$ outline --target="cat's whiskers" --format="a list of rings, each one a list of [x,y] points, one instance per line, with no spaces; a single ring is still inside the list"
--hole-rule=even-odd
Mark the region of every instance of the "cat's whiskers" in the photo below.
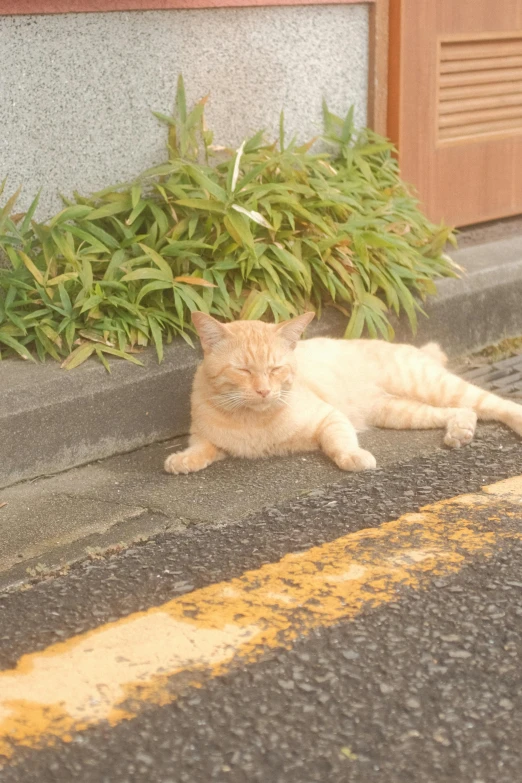
[[[245,402],[244,396],[239,392],[227,392],[215,395],[212,399],[216,402],[217,406],[228,412],[244,406]]]
[[[285,389],[281,389],[278,394],[277,401],[282,403],[288,407],[290,407],[290,400],[289,402],[290,394],[290,390]]]

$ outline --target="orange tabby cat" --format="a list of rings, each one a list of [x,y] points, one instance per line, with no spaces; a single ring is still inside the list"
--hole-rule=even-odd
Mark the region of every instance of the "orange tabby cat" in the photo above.
[[[444,443],[457,448],[470,442],[474,434],[477,418],[500,420],[522,435],[522,407],[471,385],[444,369],[445,356],[436,344],[430,344],[421,349],[377,340],[341,340],[318,338],[300,341],[301,334],[315,315],[310,312],[278,325],[255,321],[238,321],[224,325],[205,313],[193,313],[193,321],[201,339],[205,357],[196,373],[193,387],[191,436],[188,448],[169,456],[165,463],[166,471],[177,474],[200,470],[228,455],[251,458],[321,449],[343,470],[356,471],[375,468],[376,462],[372,454],[358,446],[357,431],[372,426],[399,429],[446,428]]]

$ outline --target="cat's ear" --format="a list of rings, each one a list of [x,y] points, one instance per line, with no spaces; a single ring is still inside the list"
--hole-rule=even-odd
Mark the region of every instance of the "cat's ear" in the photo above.
[[[277,334],[288,342],[291,349],[294,349],[302,334],[307,326],[315,316],[315,312],[307,312],[277,326]]]
[[[198,311],[192,312],[192,321],[200,338],[202,346],[204,351],[211,351],[215,346],[229,335],[227,327],[209,315]]]

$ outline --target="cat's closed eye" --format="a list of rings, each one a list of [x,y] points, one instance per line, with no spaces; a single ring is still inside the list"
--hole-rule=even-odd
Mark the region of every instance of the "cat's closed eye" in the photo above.
[[[235,367],[234,369],[238,372],[242,373],[246,375],[250,375],[252,374],[250,370],[248,368],[242,367]]]

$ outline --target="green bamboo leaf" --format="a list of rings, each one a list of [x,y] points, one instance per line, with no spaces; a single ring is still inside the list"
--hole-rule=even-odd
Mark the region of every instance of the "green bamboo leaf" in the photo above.
[[[360,238],[367,246],[379,248],[401,248],[405,245],[403,239],[392,234],[379,234],[374,231],[362,231],[359,235]]]
[[[75,272],[67,272],[69,273],[64,273],[53,278],[47,281],[46,284],[47,287],[59,285],[67,281],[74,280],[78,279],[79,275]]]
[[[109,281],[113,280],[116,273],[120,269],[126,258],[125,250],[121,249],[115,252],[112,257],[105,271],[104,276],[104,280]]]
[[[26,324],[23,319],[19,317],[16,313],[5,307],[4,313],[4,317],[17,327],[19,329],[21,336],[26,336],[27,332]]]
[[[241,193],[245,192],[254,193],[258,190],[265,192],[267,190],[266,186],[260,185],[251,187],[247,189],[247,185],[254,180],[256,180],[267,168],[271,162],[267,160],[255,166],[249,171],[239,180],[236,186],[236,192]]]
[[[169,125],[174,127],[176,126],[176,122],[175,118],[156,111],[151,112],[156,118],[165,123]]]
[[[183,198],[175,201],[175,205],[221,214],[225,213],[225,205],[217,201],[213,201],[206,199]]]
[[[101,207],[93,210],[86,216],[85,220],[92,221],[120,214],[127,211],[133,206],[130,198],[128,198],[123,201],[110,202]]]
[[[281,111],[280,115],[279,126],[279,144],[280,152],[283,153],[285,148],[285,142],[284,119],[284,111]]]
[[[199,221],[199,217],[195,216],[189,220],[188,227],[188,236],[191,240],[195,232]]]
[[[89,243],[89,252],[110,253],[109,247],[98,239],[93,233],[88,231],[73,224],[70,224],[66,227],[69,233]]]
[[[54,228],[51,232],[51,238],[59,252],[63,255],[67,262],[74,266],[78,266],[79,260],[75,251],[71,235],[65,230],[58,228]]]
[[[264,143],[264,130],[260,130],[254,134],[251,138],[246,141],[244,149],[244,153],[249,153],[257,151]]]
[[[139,243],[139,245],[143,251],[158,267],[161,270],[167,275],[170,275],[170,279],[172,280],[172,269],[162,256],[153,249],[142,243]]]
[[[141,199],[141,195],[142,191],[141,185],[136,184],[131,187],[131,201],[133,210],[136,208]]]
[[[43,276],[40,270],[36,266],[32,260],[24,252],[20,251],[19,253],[26,267],[31,273],[36,281],[41,285],[43,285]]]
[[[95,344],[91,343],[84,343],[71,352],[66,359],[62,362],[61,367],[63,369],[70,370],[79,366],[89,358],[95,350],[96,348]]]
[[[143,298],[149,294],[157,291],[171,289],[172,285],[171,281],[163,281],[159,280],[148,283],[141,288],[138,295],[136,299],[136,304],[140,304]]]
[[[48,336],[45,332],[43,328],[36,326],[35,329],[35,334],[45,351],[53,358],[58,362],[62,359],[57,351],[55,346]]]
[[[401,304],[408,317],[413,334],[416,334],[417,328],[417,316],[415,306],[415,300],[398,275],[391,270],[389,271],[394,280],[397,294]]]
[[[354,107],[352,106],[349,110],[342,125],[340,137],[343,144],[349,144],[352,138],[354,130]]]
[[[110,374],[111,373],[111,369],[109,364],[106,358],[100,345],[96,345],[95,347],[95,351],[98,357],[108,373]]]
[[[163,256],[181,256],[181,257],[189,255],[191,250],[196,250],[203,249],[212,250],[213,246],[210,244],[196,240],[180,240],[176,241],[168,240],[169,244],[165,247],[162,248],[162,252]]]
[[[257,320],[264,314],[268,306],[268,300],[266,295],[263,291],[252,290],[245,301],[245,302],[240,314],[240,319],[251,320]]]
[[[378,143],[372,144],[368,144],[357,148],[358,154],[364,156],[372,156],[385,151],[391,151],[394,149],[394,145],[390,142],[385,141]]]
[[[201,296],[190,286],[186,286],[185,284],[175,283],[174,286],[174,293],[180,296],[191,312],[196,310],[200,310],[204,312],[208,312],[208,306]]]
[[[226,191],[216,182],[211,180],[199,167],[195,165],[187,164],[185,168],[190,177],[202,187],[222,202],[226,201],[227,197]]]
[[[283,247],[279,247],[273,244],[270,248],[272,252],[276,255],[281,262],[309,287],[312,283],[310,271],[303,261]]]
[[[102,353],[107,354],[113,355],[126,360],[138,366],[144,366],[143,363],[134,356],[123,350],[118,349],[104,345],[96,345],[96,349],[101,351]]]
[[[82,302],[82,306],[80,312],[80,313],[84,313],[95,308],[104,301],[104,296],[94,295],[87,298],[87,299]]]
[[[161,363],[163,359],[163,341],[161,328],[157,322],[153,317],[149,316],[148,318],[148,322],[155,346],[158,359],[158,362]]]
[[[101,242],[105,244],[108,248],[116,250],[120,247],[118,239],[97,225],[89,222],[88,229],[88,236],[93,235]],[[68,232],[81,236],[79,228],[73,225],[68,225]],[[84,236],[84,238],[89,238]]]
[[[254,243],[254,239],[247,221],[246,221],[242,215],[230,211],[224,218],[224,223],[227,229],[235,241],[240,245],[252,251],[255,251]]]
[[[5,329],[0,329],[0,342],[12,349],[24,359],[29,360],[35,362],[35,360],[26,347],[6,332]]]
[[[377,297],[369,293],[365,293],[362,299],[362,303],[367,307],[368,307],[372,310],[375,310],[381,312],[386,312],[387,308],[384,302]]]
[[[111,345],[103,336],[100,332],[93,329],[79,329],[79,335],[87,340],[106,345]]]
[[[94,207],[86,205],[74,205],[66,208],[57,214],[48,224],[49,228],[53,228],[55,226],[70,220],[80,220],[84,218],[92,212]]]
[[[356,339],[360,337],[364,328],[365,318],[364,308],[360,306],[355,306],[344,334],[344,338]]]
[[[165,236],[169,230],[169,222],[167,217],[165,213],[154,203],[149,201],[148,205],[153,215],[158,226],[159,233],[161,238]]]
[[[20,257],[16,251],[12,246],[8,245],[4,245],[3,247],[12,265],[15,270],[19,268],[23,263]],[[1,245],[1,239],[0,241],[0,247]]]
[[[148,202],[146,200],[140,199],[135,206],[133,203],[133,208],[131,212],[127,218],[126,217],[125,224],[130,227],[141,214],[146,207]]]
[[[39,200],[41,193],[40,189],[37,194],[31,203],[28,209],[20,226],[20,234],[25,235],[28,231],[33,217],[39,202]]]
[[[93,286],[94,279],[92,267],[88,259],[84,258],[82,261],[82,269],[80,273],[80,277],[83,287],[85,291],[90,291]]]
[[[4,206],[0,211],[0,231],[3,229],[21,192],[22,188],[21,185],[13,195],[9,198]],[[5,179],[4,184],[5,186]]]
[[[185,91],[184,82],[182,75],[180,74],[178,77],[177,85],[176,100],[176,107],[181,123],[185,123],[187,118],[187,112]]]
[[[170,286],[173,281],[173,276],[170,269],[168,273],[163,270],[155,268],[140,268],[132,271],[124,275],[121,279],[122,282],[148,279],[166,282]]]
[[[58,284],[59,295],[64,311],[70,316],[72,312],[72,304],[70,298],[66,289],[63,284]]]
[[[177,172],[183,164],[178,161],[169,161],[168,163],[164,163],[147,169],[140,175],[139,179],[141,180],[156,177],[162,177]]]

